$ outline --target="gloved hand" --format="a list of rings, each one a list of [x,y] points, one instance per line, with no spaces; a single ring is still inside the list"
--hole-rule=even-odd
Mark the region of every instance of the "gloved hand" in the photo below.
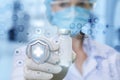
[[[57,65],[59,62],[59,58],[58,54],[51,54],[50,59],[49,58],[48,62],[42,64],[38,64],[32,61],[34,60],[30,59],[27,57],[25,63],[26,63],[24,67],[24,76],[26,80],[49,80],[53,78],[53,74],[57,74],[61,72],[62,70],[61,66]]]
[[[39,38],[39,40],[36,40],[36,41],[29,44],[26,51],[29,51],[25,54],[27,54],[27,56],[25,60],[24,72],[25,76],[24,74],[25,79],[30,80],[35,80],[33,79],[38,80],[49,80],[53,78],[53,74],[57,74],[61,72],[62,70],[61,66],[58,65],[60,61],[58,52],[59,46],[58,44],[55,44],[51,41],[44,37],[40,37],[42,38]],[[49,58],[47,59],[48,60],[42,63],[37,63],[34,61],[32,56],[31,56],[33,52],[31,51],[32,49],[31,45],[33,46],[33,43],[35,43],[34,45],[36,45],[38,47],[43,46],[44,48],[46,44],[47,45],[50,47],[43,49],[43,53],[45,49],[45,52],[48,52],[48,50],[50,54],[48,54],[49,56]],[[29,47],[30,47],[31,47],[30,49]],[[43,55],[42,57],[44,57]],[[40,45],[37,45],[38,44]]]

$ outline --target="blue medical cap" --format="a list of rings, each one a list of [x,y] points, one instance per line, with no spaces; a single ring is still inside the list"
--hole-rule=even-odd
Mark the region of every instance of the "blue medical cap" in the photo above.
[[[97,0],[86,0],[86,1],[90,1],[88,2],[93,3],[97,1]],[[57,1],[55,0],[46,0],[44,1],[49,3],[53,1]],[[85,0],[83,0],[84,2]],[[82,1],[82,0],[81,0],[81,1]]]

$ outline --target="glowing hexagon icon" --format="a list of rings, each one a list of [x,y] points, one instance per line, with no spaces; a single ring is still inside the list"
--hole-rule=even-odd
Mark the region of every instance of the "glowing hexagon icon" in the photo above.
[[[50,55],[50,51],[49,46],[45,41],[41,40],[36,40],[34,41],[29,44],[28,45],[26,51],[28,58],[32,59],[35,63],[41,64],[45,63],[48,59]]]

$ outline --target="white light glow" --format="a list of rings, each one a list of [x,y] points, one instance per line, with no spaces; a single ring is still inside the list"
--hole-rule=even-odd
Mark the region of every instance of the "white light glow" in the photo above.
[[[34,51],[33,52],[34,55],[38,57],[42,57],[40,56],[44,54],[43,50],[40,48],[40,47],[36,47]]]

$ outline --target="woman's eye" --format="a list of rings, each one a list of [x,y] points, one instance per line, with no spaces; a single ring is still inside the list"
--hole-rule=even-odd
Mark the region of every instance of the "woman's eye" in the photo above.
[[[60,3],[59,6],[62,7],[69,7],[69,3]]]
[[[93,5],[92,3],[87,3],[82,2],[75,4],[79,7],[88,8],[86,9],[90,9],[94,6]]]
[[[86,4],[81,2],[82,3],[77,3],[77,6],[84,7],[86,6]]]

